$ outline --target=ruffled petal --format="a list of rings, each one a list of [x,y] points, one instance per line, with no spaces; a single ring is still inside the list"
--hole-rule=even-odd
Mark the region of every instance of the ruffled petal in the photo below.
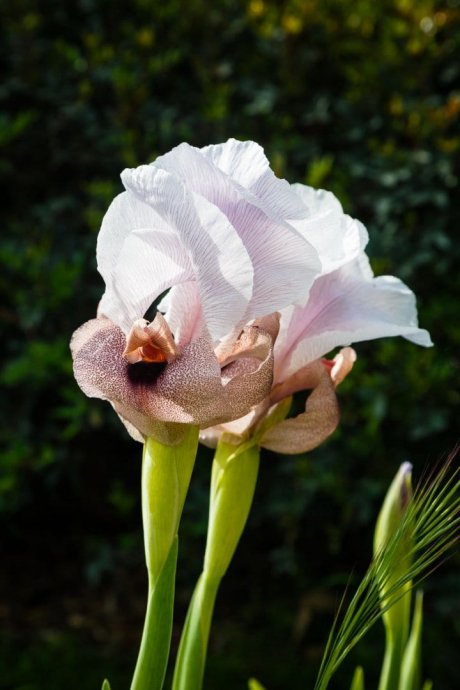
[[[188,253],[199,288],[204,316],[208,330],[215,341],[223,337],[237,324],[241,323],[252,295],[253,285],[253,268],[247,252],[237,232],[223,213],[215,206],[202,197],[190,192],[179,179],[165,171],[151,165],[123,171],[122,180],[126,187],[143,201],[151,205],[162,218],[178,235]]]
[[[310,367],[309,373],[310,383],[314,383],[315,385],[307,400],[305,412],[294,418],[287,419],[268,430],[261,439],[260,445],[275,452],[285,454],[300,454],[314,449],[333,433],[339,422],[339,408],[334,385],[326,368],[319,362],[315,362]]]
[[[240,236],[250,257],[254,271],[253,292],[243,320],[247,322],[252,319],[277,310],[292,303],[305,300],[312,282],[320,272],[321,266],[317,253],[307,238],[286,222],[284,217],[270,204],[271,196],[267,201],[256,195],[246,186],[232,178],[231,174],[219,168],[212,158],[201,150],[182,143],[170,152],[156,160],[153,165],[179,178],[187,188],[208,201],[222,211]],[[252,156],[246,163],[251,172],[257,174],[258,166],[266,169],[268,162],[262,152],[263,166],[257,161],[260,147],[254,144],[250,147],[243,146],[242,152],[248,148],[255,153],[254,171],[251,165]],[[291,214],[299,213],[299,200],[296,194],[290,192],[291,206],[283,210]],[[273,176],[274,187],[283,186],[282,181]]]
[[[141,201],[135,196],[124,191],[113,199],[103,219],[100,231],[98,235],[96,252],[98,269],[108,288],[112,283],[113,275],[118,262],[122,246],[129,234],[134,230],[149,228],[159,228],[162,222],[155,213],[151,207]]]
[[[344,214],[340,203],[332,193],[324,190],[317,190],[301,184],[290,185],[305,205],[307,212],[302,220],[290,220],[291,224],[308,239],[318,252],[322,266],[322,276],[352,261],[362,253],[368,242],[368,234],[366,228],[358,221]]]
[[[172,286],[190,280],[194,275],[192,266],[188,256],[177,235],[160,230],[150,229],[133,230],[124,242],[112,275],[112,279],[101,300],[98,313],[105,315],[127,332],[135,320],[142,318],[155,299],[163,292]]]
[[[371,339],[399,335],[419,345],[427,347],[432,344],[428,331],[418,328],[415,297],[411,290],[398,279],[390,276],[368,279],[368,263],[360,258],[339,270],[318,279],[313,286],[306,307],[292,307],[281,312],[281,328],[275,351],[275,381],[280,382],[306,364],[323,356],[336,347]]]
[[[238,141],[234,139],[230,139],[222,144],[208,146],[200,149],[201,153],[218,168],[241,186],[263,202],[266,208],[283,218],[302,218],[304,214],[304,206],[286,181],[278,178],[271,169],[262,147],[253,141]]]

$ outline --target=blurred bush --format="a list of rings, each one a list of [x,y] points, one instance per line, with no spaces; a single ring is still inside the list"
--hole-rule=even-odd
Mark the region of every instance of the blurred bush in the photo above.
[[[313,0],[187,1],[132,0],[128,5],[101,0],[69,0],[65,3],[18,0],[3,7],[0,63],[5,77],[0,86],[0,176],[4,219],[1,240],[2,407],[0,497],[4,597],[0,617],[26,655],[29,635],[54,627],[112,644],[134,659],[144,595],[138,492],[140,447],[129,440],[108,405],[86,399],[73,382],[68,344],[73,329],[93,315],[103,287],[95,266],[95,242],[103,212],[120,188],[119,171],[146,162],[184,140],[199,146],[233,137],[254,139],[263,145],[278,175],[333,190],[349,213],[364,221],[372,235],[369,249],[375,272],[399,275],[417,293],[421,323],[431,331],[436,347],[428,352],[398,339],[359,345],[357,368],[340,389],[344,421],[333,439],[309,457],[265,457],[252,520],[219,602],[208,687],[242,687],[250,673],[275,688],[306,688],[319,657],[336,599],[353,568],[363,568],[370,555],[372,524],[386,487],[401,461],[412,460],[418,473],[452,447],[458,438],[459,246],[456,240],[460,218],[458,191],[460,135],[460,0]],[[426,598],[427,671],[438,690],[454,688],[460,602],[451,564],[432,579]],[[185,516],[178,598],[178,625],[200,563],[206,520],[209,455],[202,453]],[[86,623],[75,625],[75,611],[101,607],[100,591],[111,592],[106,629],[96,634],[98,615],[87,612]],[[51,674],[42,685],[25,674],[29,688],[51,688]],[[376,658],[371,643],[361,653]]]

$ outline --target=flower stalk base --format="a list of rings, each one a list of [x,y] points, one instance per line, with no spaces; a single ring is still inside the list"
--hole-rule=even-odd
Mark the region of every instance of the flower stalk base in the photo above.
[[[230,444],[219,442],[213,463],[211,482],[210,508],[207,540],[203,571],[197,583],[189,608],[179,648],[173,682],[173,690],[200,690],[203,680],[209,635],[215,600],[220,583],[230,564],[243,531],[252,505],[259,467],[259,448],[255,445],[243,448]]]
[[[148,576],[148,602],[140,650],[130,690],[162,690],[169,654],[171,640],[178,545],[178,527],[195,460],[198,442],[198,429],[190,425],[181,444],[174,446],[164,445],[151,438],[147,439],[144,448],[142,471],[142,507],[146,561]]]

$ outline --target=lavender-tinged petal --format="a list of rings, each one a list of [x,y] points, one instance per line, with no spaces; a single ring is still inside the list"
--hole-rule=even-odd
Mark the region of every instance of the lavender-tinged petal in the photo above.
[[[358,221],[344,214],[340,203],[332,193],[321,190],[316,190],[301,184],[295,184],[290,186],[299,195],[308,211],[303,219],[290,221],[292,225],[310,241],[318,252],[322,265],[322,274],[324,275],[355,259],[363,252],[369,238],[366,228]]]
[[[233,180],[256,196],[269,209],[278,216],[284,218],[302,218],[305,213],[304,205],[285,180],[279,179],[270,168],[270,165],[261,146],[251,141],[242,142],[234,139],[230,139],[223,144],[207,146],[201,149],[203,155]]]
[[[288,376],[302,366],[323,356],[336,347],[381,337],[400,336],[427,348],[432,344],[428,332],[418,327],[415,297],[411,290],[397,278],[386,276],[368,280],[361,280],[366,265],[359,259],[350,265],[317,280],[313,286],[307,305],[303,308],[293,307],[281,313],[281,328],[275,351],[277,366],[274,380],[279,381]],[[354,278],[353,267],[358,277]]]
[[[254,273],[253,293],[244,318],[245,322],[306,298],[310,286],[319,273],[321,267],[316,251],[306,237],[287,223],[284,218],[259,197],[237,183],[227,174],[214,165],[211,159],[203,155],[202,151],[186,144],[182,144],[156,160],[153,165],[179,178],[188,188],[220,209],[227,217],[242,239],[252,262]],[[296,213],[298,202],[297,195],[291,194],[295,205],[289,209],[291,213]]]
[[[125,191],[114,198],[103,218],[100,231],[98,235],[96,252],[98,269],[108,287],[112,284],[113,274],[118,263],[124,242],[132,231],[149,228],[169,232],[169,229],[151,207],[132,194]]]
[[[165,318],[174,334],[177,345],[182,346],[195,340],[201,336],[205,329],[203,315],[198,287],[196,282],[190,281],[172,287],[158,305],[158,309],[164,313]]]
[[[200,292],[204,315],[208,329],[214,339],[219,339],[228,333],[236,323],[241,322],[252,295],[253,283],[253,270],[250,259],[242,241],[236,231],[223,213],[215,206],[203,198],[190,192],[178,178],[152,165],[123,171],[122,178],[125,186],[142,200],[152,205],[157,213],[178,233],[189,254]]]
[[[191,263],[177,235],[154,229],[140,229],[131,232],[121,247],[119,258],[113,271],[111,285],[106,290],[99,306],[99,312],[105,315],[127,332],[135,319],[142,318],[155,299],[168,288],[194,278]]]

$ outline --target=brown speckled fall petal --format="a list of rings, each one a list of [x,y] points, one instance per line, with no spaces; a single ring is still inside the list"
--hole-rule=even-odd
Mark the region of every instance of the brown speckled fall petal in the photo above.
[[[294,418],[287,419],[266,432],[261,441],[261,446],[273,451],[284,454],[299,454],[313,449],[322,443],[336,428],[339,421],[339,407],[335,392],[334,384],[327,369],[321,362],[318,361],[308,366],[308,373],[311,384],[315,378],[315,385],[307,400],[305,412]]]
[[[241,332],[235,341],[225,341],[218,345],[215,351],[216,356],[221,366],[222,367],[235,360],[249,357],[264,360],[272,343],[276,340],[279,330],[280,314],[277,312],[255,320],[250,326],[246,326]]]
[[[257,327],[248,327],[253,345],[252,356],[247,356],[230,363],[222,372],[215,356],[209,338],[202,337],[185,346],[175,360],[166,364],[128,363],[124,358],[125,336],[121,329],[106,319],[96,319],[86,323],[76,331],[71,343],[75,376],[82,390],[90,397],[98,397],[110,401],[122,419],[133,425],[142,435],[158,437],[166,431],[162,428],[159,432],[159,422],[179,424],[195,424],[206,427],[245,415],[251,407],[268,395],[272,380],[273,356],[273,343],[270,335]],[[180,429],[170,430],[171,436],[175,438]],[[145,375],[138,367],[147,367]]]

